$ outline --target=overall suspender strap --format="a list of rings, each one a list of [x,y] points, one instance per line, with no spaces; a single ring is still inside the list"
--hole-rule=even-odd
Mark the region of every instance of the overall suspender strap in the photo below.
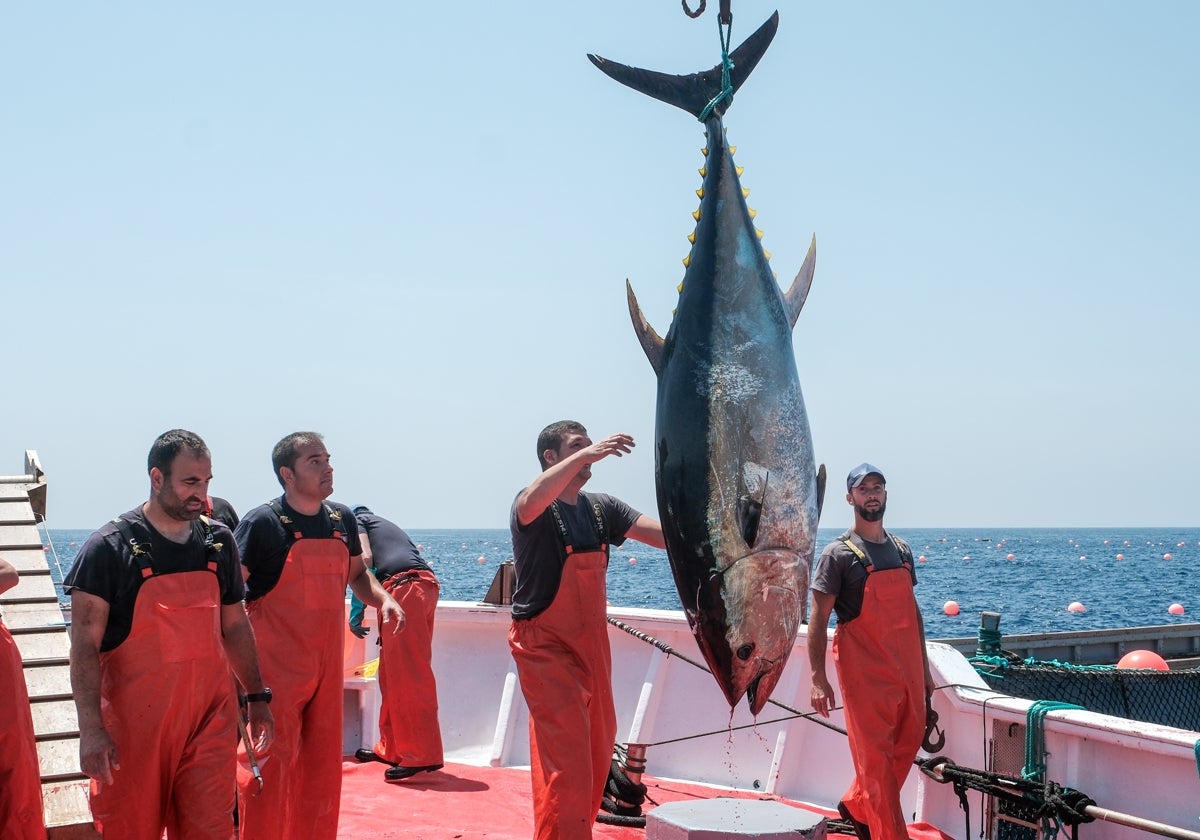
[[[133,557],[144,579],[154,575],[152,555],[150,549],[150,541],[141,541],[137,539],[129,522],[120,516],[112,520],[124,541],[132,551]],[[216,542],[210,520],[202,514],[200,521],[204,530],[204,543],[205,553],[209,558],[206,563],[208,570],[215,573],[218,568],[216,556],[223,548],[223,544]]]
[[[912,555],[911,550],[896,537],[889,533],[887,536],[896,548],[897,552],[903,566],[912,567]],[[855,544],[852,541],[848,536],[840,539],[856,556],[860,562],[870,570],[873,565],[870,561],[867,554]]]
[[[271,499],[266,503],[278,518],[285,532],[291,535],[293,539],[297,540],[305,538],[300,530],[294,527],[295,523],[293,519],[285,513],[279,499]],[[323,509],[330,523],[330,536],[340,539],[344,544],[348,544],[349,535],[340,513],[328,505],[322,505]]]
[[[574,548],[567,528],[558,505],[558,499],[551,503],[550,508],[567,554],[573,553]],[[607,551],[606,530],[602,507],[599,502],[592,500],[592,510],[597,537],[600,543],[600,549]]]
[[[135,537],[130,523],[122,517],[118,517],[111,520],[116,526],[123,540],[131,549],[133,558],[138,566],[143,578],[153,577],[153,559],[151,554],[149,541],[140,541]]]

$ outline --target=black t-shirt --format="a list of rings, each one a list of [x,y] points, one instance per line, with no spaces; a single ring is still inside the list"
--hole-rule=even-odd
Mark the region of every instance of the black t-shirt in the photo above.
[[[512,614],[514,619],[527,619],[535,616],[550,605],[557,593],[567,556],[562,535],[551,509],[545,511],[529,525],[522,527],[518,524],[515,498],[510,513],[510,527],[514,552],[515,590],[513,595]],[[641,514],[619,499],[606,494],[581,493],[575,505],[556,502],[574,551],[596,550],[600,545],[622,545],[630,529]],[[602,523],[597,523],[594,506],[600,505]]]
[[[105,600],[109,605],[109,615],[101,646],[102,652],[114,649],[128,637],[132,624],[136,597],[145,579],[130,547],[120,533],[115,523],[110,521],[91,534],[85,542],[63,582],[64,590],[69,593],[75,589]],[[225,605],[237,604],[245,596],[237,545],[229,529],[221,522],[210,520],[214,549],[205,547],[205,525],[201,521],[192,522],[192,535],[186,544],[175,543],[160,534],[148,523],[140,507],[123,514],[136,540],[148,546],[155,575],[206,570],[211,559],[216,559],[221,603]]]
[[[212,510],[210,516],[214,519],[221,521],[232,530],[236,528],[240,520],[236,512],[231,503],[224,499],[219,497],[209,497]]]
[[[356,517],[359,531],[367,536],[371,548],[372,562],[376,571],[376,576],[381,582],[393,575],[414,570],[424,570],[432,572],[431,568],[421,556],[415,543],[405,531],[390,521],[370,512],[363,512]]]
[[[880,571],[902,567],[907,562],[913,585],[917,583],[916,573],[912,563],[912,550],[905,541],[889,534],[889,539],[882,543],[868,542],[850,529],[824,548],[816,563],[811,588],[819,592],[836,596],[834,608],[838,623],[844,623],[857,617],[861,612],[869,565]],[[849,538],[867,557],[866,561],[861,560],[845,542]]]
[[[348,507],[339,503],[326,501],[316,515],[309,516],[298,513],[287,504],[285,496],[281,496],[277,501],[290,522],[286,527],[269,503],[258,506],[247,513],[234,532],[242,563],[248,573],[246,579],[246,600],[252,601],[262,597],[272,590],[279,581],[289,551],[299,533],[302,538],[340,538],[339,534],[345,535],[345,541],[350,557],[359,557],[362,553],[356,522]]]

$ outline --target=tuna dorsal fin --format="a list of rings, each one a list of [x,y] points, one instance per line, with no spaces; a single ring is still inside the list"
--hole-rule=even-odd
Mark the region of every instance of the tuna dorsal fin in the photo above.
[[[794,327],[808,295],[815,272],[815,251],[816,243],[814,234],[806,257],[791,286],[784,295],[785,309],[791,326]]]
[[[722,64],[709,70],[685,76],[669,74],[628,66],[589,53],[588,57],[596,67],[615,80],[633,89],[687,111],[698,118],[707,106],[722,91]],[[730,82],[735,92],[751,73],[769,46],[778,28],[777,11],[730,55],[733,65],[730,75]],[[732,100],[726,98],[714,108],[715,115],[722,116]]]
[[[823,502],[827,480],[826,466],[822,463],[819,467],[817,474],[817,500],[818,522],[820,517],[823,506]]]
[[[641,311],[634,292],[630,283],[627,278],[627,301],[632,322],[639,341],[656,375],[661,372],[664,341],[649,323]]]

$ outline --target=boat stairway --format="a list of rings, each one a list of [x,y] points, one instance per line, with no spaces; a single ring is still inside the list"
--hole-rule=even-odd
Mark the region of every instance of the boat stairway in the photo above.
[[[0,477],[0,557],[13,565],[19,573],[20,584],[0,595],[0,614],[22,657],[37,744],[43,794],[44,814],[50,840],[95,837],[88,802],[88,780],[79,768],[78,723],[70,686],[68,633],[50,568],[50,560],[39,535],[38,523],[46,520],[46,481],[35,451],[26,451],[24,474]]]

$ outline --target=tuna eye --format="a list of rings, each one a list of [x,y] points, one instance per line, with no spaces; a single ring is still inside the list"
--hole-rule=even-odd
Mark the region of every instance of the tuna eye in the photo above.
[[[742,661],[746,661],[750,659],[754,651],[754,644],[748,643],[739,647],[736,652],[737,657]]]

